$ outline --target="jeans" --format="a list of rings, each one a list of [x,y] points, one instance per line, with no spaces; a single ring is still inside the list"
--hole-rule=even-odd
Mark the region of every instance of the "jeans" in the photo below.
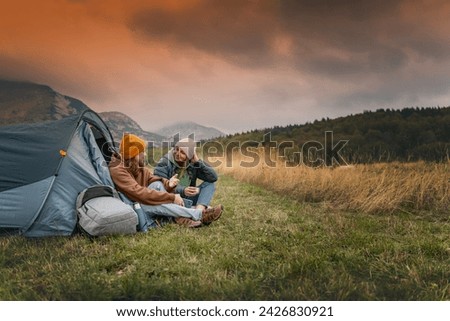
[[[141,231],[145,231],[150,228],[158,227],[156,220],[161,217],[166,218],[166,221],[171,218],[184,217],[197,221],[201,220],[202,216],[202,210],[184,207],[171,203],[166,204],[156,205],[148,205],[140,204],[140,208],[136,209],[135,206],[135,211],[137,212],[139,219],[139,227]],[[161,181],[157,181],[150,184],[148,188],[160,191],[166,191]],[[142,216],[142,210],[146,214]],[[124,195],[121,194],[123,200]]]
[[[155,205],[142,205],[142,207],[148,215],[152,217],[156,215],[157,216],[174,217],[184,217],[192,219],[196,221],[201,220],[202,216],[202,211],[200,210],[183,207],[172,203],[167,204]],[[150,184],[148,188],[160,191],[166,191],[162,182],[157,181]]]
[[[199,194],[196,195],[191,197],[185,196],[184,201],[185,199],[185,206],[188,207],[199,205],[204,205],[205,207],[209,206],[210,203],[214,195],[215,189],[215,183],[205,182],[203,182],[203,183],[198,186],[197,186],[200,190]]]

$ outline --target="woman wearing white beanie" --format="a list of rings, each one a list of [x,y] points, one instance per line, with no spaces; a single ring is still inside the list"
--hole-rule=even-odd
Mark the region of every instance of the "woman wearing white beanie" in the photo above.
[[[190,138],[184,138],[177,142],[172,150],[162,157],[154,169],[154,174],[164,178],[169,178],[178,175],[179,183],[176,188],[175,193],[179,193],[185,201],[185,206],[189,207],[192,206],[198,209],[204,209],[208,208],[215,192],[215,183],[218,178],[217,174],[213,168],[198,157],[196,150],[196,142]],[[199,185],[197,185],[197,179],[204,181]]]

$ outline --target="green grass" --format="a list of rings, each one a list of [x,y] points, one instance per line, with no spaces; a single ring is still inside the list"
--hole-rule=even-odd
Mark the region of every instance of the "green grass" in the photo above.
[[[104,237],[91,240],[80,235],[68,238],[28,239],[16,236],[0,238],[0,300],[450,300],[450,222],[447,218],[431,213],[400,213],[381,215],[334,211],[325,204],[300,203],[252,185],[241,183],[226,176],[221,176],[214,203],[223,203],[226,209],[221,219],[210,226],[192,230],[173,225],[132,236]]]

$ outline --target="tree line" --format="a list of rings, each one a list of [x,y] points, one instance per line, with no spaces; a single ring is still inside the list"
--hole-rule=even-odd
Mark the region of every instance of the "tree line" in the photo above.
[[[249,131],[220,138],[221,143],[226,144],[231,141],[260,141],[265,134],[270,133],[272,140],[280,143],[284,141],[293,141],[295,148],[284,152],[294,154],[310,141],[323,142],[326,132],[332,132],[334,143],[342,140],[347,142],[339,152],[342,157],[349,163],[366,163],[399,161],[406,162],[422,160],[437,162],[444,162],[449,160],[450,135],[450,107],[417,107],[398,110],[390,109],[378,109],[374,111],[366,111],[362,113],[334,119],[325,118],[304,124],[288,125]]]

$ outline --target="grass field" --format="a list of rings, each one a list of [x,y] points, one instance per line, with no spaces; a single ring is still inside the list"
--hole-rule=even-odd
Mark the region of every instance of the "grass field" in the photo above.
[[[82,236],[33,240],[15,236],[0,238],[0,300],[450,300],[450,223],[447,216],[435,215],[429,211],[409,213],[403,211],[386,214],[367,214],[341,210],[332,210],[324,203],[297,202],[293,199],[248,183],[242,183],[228,176],[221,175],[214,203],[224,203],[226,210],[221,219],[210,226],[191,230],[174,225],[131,236],[104,237],[91,240]]]
[[[234,177],[242,181],[252,183],[284,195],[288,195],[300,201],[326,203],[333,209],[349,210],[366,213],[393,213],[399,211],[413,212],[424,211],[432,212],[434,216],[440,216],[449,217],[450,209],[450,163],[429,163],[425,162],[360,164],[334,167],[310,167],[303,165],[288,168],[280,157],[271,157],[279,161],[274,162],[275,166],[268,166],[262,160],[264,156],[259,155],[261,161],[250,167],[241,166],[248,160],[239,154],[235,154],[230,167],[223,160],[218,168],[220,172]]]

